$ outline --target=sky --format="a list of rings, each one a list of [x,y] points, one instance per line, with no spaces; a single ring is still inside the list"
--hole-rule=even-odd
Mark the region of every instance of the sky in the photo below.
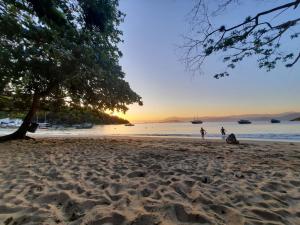
[[[300,82],[300,62],[290,69],[280,66],[270,72],[258,68],[255,58],[244,61],[231,71],[230,76],[219,80],[212,77],[214,73],[223,71],[225,67],[220,56],[215,56],[209,59],[204,66],[201,73],[192,73],[186,69],[184,64],[181,60],[183,53],[180,47],[184,42],[182,35],[186,35],[190,28],[187,17],[195,1],[191,0],[120,0],[120,10],[126,14],[125,21],[120,27],[123,32],[123,42],[120,46],[123,56],[120,61],[121,66],[126,74],[126,79],[134,90],[142,97],[145,106],[130,105],[126,115],[118,114],[120,116],[134,122],[149,121],[157,121],[172,117],[219,116],[247,114],[268,114],[286,112],[300,112],[300,96],[299,92]],[[284,1],[271,1],[251,0],[233,8],[215,19],[215,23],[234,25],[244,20],[246,16],[255,14],[259,11],[278,5]],[[299,48],[300,38],[297,43],[287,44],[286,48]]]

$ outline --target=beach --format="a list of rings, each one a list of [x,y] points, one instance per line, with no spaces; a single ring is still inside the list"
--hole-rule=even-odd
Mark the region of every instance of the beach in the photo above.
[[[34,140],[13,141],[0,144],[0,224],[10,225],[29,224],[45,225],[62,224],[78,225],[83,224],[90,225],[107,224],[119,225],[126,224],[134,225],[211,224],[300,224],[300,143],[242,141],[240,145],[227,145],[224,141],[175,138],[117,137],[70,138],[64,137],[51,138],[39,137]]]

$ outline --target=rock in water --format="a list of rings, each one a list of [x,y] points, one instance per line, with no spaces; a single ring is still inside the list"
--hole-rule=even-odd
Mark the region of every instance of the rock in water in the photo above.
[[[226,139],[226,143],[231,144],[239,144],[239,142],[236,138],[236,137],[232,132]]]

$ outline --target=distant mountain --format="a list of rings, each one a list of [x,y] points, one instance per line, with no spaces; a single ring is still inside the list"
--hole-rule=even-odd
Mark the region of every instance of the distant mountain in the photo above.
[[[236,121],[241,119],[245,119],[253,121],[264,121],[272,119],[276,119],[284,121],[289,121],[299,117],[300,120],[300,112],[284,112],[286,113],[274,114],[253,114],[237,115],[225,116],[213,117],[205,116],[207,117],[202,117],[196,118],[206,122],[204,121],[211,122],[215,122],[219,121],[226,122]],[[195,118],[189,117],[170,117],[160,121],[161,122],[188,122],[194,119]]]

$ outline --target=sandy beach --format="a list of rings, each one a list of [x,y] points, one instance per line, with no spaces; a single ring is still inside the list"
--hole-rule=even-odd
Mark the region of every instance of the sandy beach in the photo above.
[[[26,141],[14,141],[0,144],[0,224],[10,225],[29,224],[66,224],[75,225],[80,224],[91,225],[110,224],[117,225],[128,224],[132,225],[211,224],[300,224],[300,143],[243,142],[239,145],[228,145],[220,141],[205,141],[193,139],[133,138],[124,137],[112,138],[107,137],[94,139],[84,138],[62,138],[48,139],[42,138]]]

